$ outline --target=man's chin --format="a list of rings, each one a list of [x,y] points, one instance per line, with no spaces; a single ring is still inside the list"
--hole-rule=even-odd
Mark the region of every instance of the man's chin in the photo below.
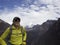
[[[15,25],[18,26],[20,25]]]

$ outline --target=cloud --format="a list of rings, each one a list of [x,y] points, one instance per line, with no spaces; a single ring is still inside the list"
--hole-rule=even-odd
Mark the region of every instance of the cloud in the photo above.
[[[15,8],[15,10],[11,12],[7,11],[4,11],[0,17],[0,19],[1,19],[11,24],[12,24],[12,21],[15,16],[17,16],[21,18],[21,25],[25,26],[28,25],[35,24],[33,25],[37,24],[41,24],[49,19],[53,19],[51,20],[57,19],[55,18],[60,16],[56,15],[52,15],[54,14],[49,11],[44,10],[45,8],[44,9],[37,12],[37,10],[36,12],[34,8],[36,8],[32,6],[31,8],[33,9],[19,7]]]

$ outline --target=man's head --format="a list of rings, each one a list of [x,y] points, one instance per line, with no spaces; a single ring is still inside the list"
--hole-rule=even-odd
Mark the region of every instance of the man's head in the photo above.
[[[18,17],[14,17],[13,22],[13,23],[15,26],[19,26],[20,24],[21,19]]]

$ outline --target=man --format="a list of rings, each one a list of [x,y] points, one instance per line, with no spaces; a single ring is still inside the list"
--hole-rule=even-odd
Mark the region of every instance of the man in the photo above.
[[[27,34],[26,36],[26,31],[20,24],[21,19],[19,17],[15,17],[13,20],[13,22],[12,26],[11,26],[8,28],[6,30],[2,35],[1,38],[3,39],[7,38],[8,35],[10,39],[9,38],[9,43],[12,45],[26,45],[26,38]],[[10,37],[9,35],[10,33]]]

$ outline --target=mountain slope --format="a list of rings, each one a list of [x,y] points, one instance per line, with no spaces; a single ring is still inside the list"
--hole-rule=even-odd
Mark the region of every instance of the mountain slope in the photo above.
[[[1,35],[9,25],[9,24],[4,21],[0,19],[0,37]]]
[[[56,22],[56,20],[49,20],[45,22],[42,25],[35,25],[32,28],[28,28],[29,31],[27,31],[27,45],[43,45],[43,43],[45,43],[45,42],[42,42],[42,41],[47,41],[45,39],[42,38],[45,36],[44,34],[49,31],[49,28]],[[40,43],[39,41],[41,41]],[[38,43],[39,42],[39,44]],[[43,35],[44,35],[44,36]],[[42,44],[41,44],[42,43]]]

